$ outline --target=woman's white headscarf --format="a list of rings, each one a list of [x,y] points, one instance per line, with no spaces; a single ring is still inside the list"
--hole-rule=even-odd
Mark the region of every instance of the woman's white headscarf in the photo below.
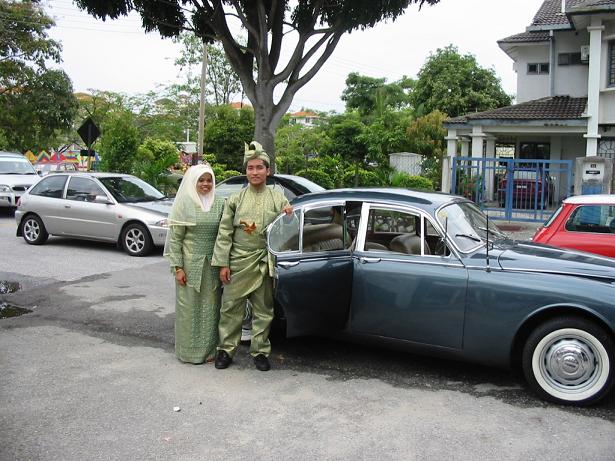
[[[209,164],[191,166],[185,173],[174,200],[172,208],[167,220],[168,224],[168,228],[163,255],[168,257],[169,251],[169,243],[172,226],[192,226],[196,225],[196,210],[199,206],[203,212],[207,212],[211,209],[215,196],[215,174]],[[203,195],[198,192],[197,185],[198,180],[204,173],[209,173],[212,177],[212,188],[208,193]]]

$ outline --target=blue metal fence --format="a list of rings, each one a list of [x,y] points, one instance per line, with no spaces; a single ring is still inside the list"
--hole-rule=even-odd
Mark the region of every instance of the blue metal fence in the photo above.
[[[522,159],[455,157],[452,166],[452,193],[464,196],[474,201],[492,218],[513,221],[545,221],[565,198],[572,194],[572,181],[573,162],[569,160],[534,160]]]

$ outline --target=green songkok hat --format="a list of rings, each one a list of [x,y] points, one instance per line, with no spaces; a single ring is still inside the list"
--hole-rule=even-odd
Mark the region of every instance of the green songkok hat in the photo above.
[[[245,145],[245,150],[243,164],[244,168],[246,166],[248,161],[255,159],[260,159],[264,161],[268,167],[270,163],[270,159],[267,153],[263,149],[261,144],[253,140],[249,145],[244,143]]]

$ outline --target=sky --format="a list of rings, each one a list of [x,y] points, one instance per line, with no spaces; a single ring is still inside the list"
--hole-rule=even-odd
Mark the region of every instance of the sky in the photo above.
[[[442,0],[438,5],[423,7],[420,12],[416,6],[409,7],[406,13],[394,22],[379,23],[375,28],[344,35],[333,54],[315,77],[297,93],[291,106],[291,112],[306,108],[322,111],[344,111],[344,104],[340,98],[345,86],[345,80],[350,71],[392,82],[404,76],[415,77],[431,53],[450,44],[457,46],[461,54],[472,53],[482,67],[493,68],[507,94],[516,93],[516,75],[512,68],[513,61],[497,46],[497,40],[525,31],[543,0]],[[104,22],[96,19],[79,10],[70,0],[46,0],[45,10],[57,23],[48,34],[63,45],[61,66],[72,80],[75,91],[105,90],[129,94],[144,93],[178,81],[180,69],[173,63],[179,52],[179,46],[155,33],[143,33],[138,15]]]

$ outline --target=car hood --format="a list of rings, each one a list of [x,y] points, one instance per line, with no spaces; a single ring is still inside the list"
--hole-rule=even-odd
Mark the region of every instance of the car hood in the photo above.
[[[561,274],[615,279],[615,258],[604,257],[590,253],[556,248],[546,245],[528,242],[515,242],[500,246],[502,250],[497,260],[501,268],[505,270],[521,270],[547,272]]]
[[[165,199],[165,200],[131,203],[123,203],[122,205],[132,208],[145,210],[153,212],[159,213],[166,216],[170,213],[173,203],[173,199]]]
[[[18,175],[0,174],[0,184],[12,186],[17,185],[24,185],[31,186],[41,178],[37,174],[27,175]]]

